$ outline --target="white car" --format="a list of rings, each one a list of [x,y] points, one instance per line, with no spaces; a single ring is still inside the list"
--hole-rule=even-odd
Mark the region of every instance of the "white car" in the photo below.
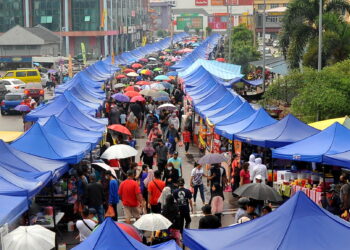
[[[10,78],[12,79],[6,79],[0,80],[0,85],[4,85],[7,91],[12,93],[19,92],[23,92],[26,86],[26,84],[22,81],[18,79]]]
[[[277,40],[275,40],[272,45],[274,48],[280,47],[279,46],[279,41]]]

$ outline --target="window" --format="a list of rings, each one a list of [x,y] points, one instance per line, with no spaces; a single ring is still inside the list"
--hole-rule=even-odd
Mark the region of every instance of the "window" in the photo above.
[[[63,8],[61,5],[61,1],[55,0],[57,1],[49,0],[32,0],[32,16],[33,26],[40,24],[45,27],[53,31],[59,31],[60,29],[60,18],[62,18],[63,14]],[[63,20],[62,23],[63,25]]]
[[[86,22],[90,22],[90,16],[85,16],[84,21]]]
[[[27,76],[37,76],[37,74],[38,76],[37,71],[28,71],[27,74]]]
[[[264,10],[264,4],[258,4],[258,10]]]
[[[5,32],[16,25],[19,25],[24,26],[23,4],[23,0],[1,0],[0,3],[0,10],[1,8],[0,15],[0,32]]]
[[[271,4],[270,6],[271,10],[273,8],[278,8],[279,6],[279,4]]]
[[[5,86],[11,85],[11,83],[7,81],[1,81],[0,84],[7,85]]]
[[[16,72],[16,77],[26,77],[26,72]]]
[[[7,77],[13,77],[14,76],[14,72],[9,72],[4,76]]]
[[[278,19],[280,18],[272,16],[268,16],[267,18],[266,16],[266,22],[269,22],[276,23],[280,20]]]
[[[5,100],[10,101],[22,100],[22,96],[20,95],[6,95],[5,98]]]
[[[73,31],[91,31],[100,30],[101,20],[102,11],[100,9],[100,5],[98,0],[72,0],[71,8],[72,16],[72,25]]]
[[[288,7],[288,3],[283,3],[283,7]]]

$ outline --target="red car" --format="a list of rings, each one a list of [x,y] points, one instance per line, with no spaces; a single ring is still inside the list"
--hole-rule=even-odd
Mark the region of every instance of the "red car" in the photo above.
[[[36,100],[37,102],[41,97],[43,100],[45,92],[41,84],[39,83],[27,83],[25,88],[24,90],[24,94],[28,97],[30,97]]]

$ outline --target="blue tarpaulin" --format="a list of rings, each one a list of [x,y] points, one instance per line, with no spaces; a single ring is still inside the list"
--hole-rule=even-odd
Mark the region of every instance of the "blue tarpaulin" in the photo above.
[[[306,138],[302,140],[286,146],[276,149],[272,151],[272,157],[277,158],[293,160],[322,163],[324,162],[323,157],[327,155],[342,153],[350,150],[350,130],[345,127],[337,122],[332,125],[326,129],[312,136]]]
[[[291,114],[289,114],[281,120],[273,124],[260,129],[255,130],[244,133],[238,133],[235,138],[242,141],[252,144],[256,145],[270,148],[274,148],[281,147],[306,138],[315,134],[320,131],[302,122]]]
[[[159,249],[180,250],[180,249],[174,240],[164,243],[152,246],[147,246],[138,241],[130,236],[117,226],[113,220],[108,216],[105,221],[99,226],[95,229],[91,235],[77,246],[72,249],[77,250],[114,250],[118,249],[123,250],[129,249],[142,250]]]
[[[208,230],[193,230],[185,229],[183,238],[186,246],[193,250],[225,250],[238,249],[242,250],[249,249],[270,250],[281,249],[279,250],[300,249],[315,249],[319,250],[340,249],[347,249],[350,244],[350,223],[330,213],[319,206],[312,201],[302,192],[298,192],[291,198],[281,206],[274,211],[266,215],[248,222],[224,228]]]
[[[344,152],[336,154],[324,155],[323,162],[323,163],[331,165],[342,166],[342,167],[350,169],[350,151],[345,151],[347,152]]]
[[[0,226],[5,225],[3,224],[8,223],[10,224],[16,220],[19,217],[27,210],[28,210],[28,198],[25,196],[12,196],[0,195],[0,205],[1,203],[0,210]]]

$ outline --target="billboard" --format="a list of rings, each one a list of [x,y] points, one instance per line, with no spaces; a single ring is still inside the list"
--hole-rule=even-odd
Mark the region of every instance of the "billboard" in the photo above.
[[[203,29],[203,16],[198,16],[200,15],[198,13],[190,14],[185,13],[187,14],[182,14],[176,18],[176,22],[177,30],[184,30],[186,26],[190,29],[197,29],[195,28]]]
[[[214,6],[219,6],[226,5],[226,1],[224,0],[211,0],[211,5]]]
[[[198,6],[207,6],[208,5],[208,1],[210,0],[195,0],[195,5]]]

